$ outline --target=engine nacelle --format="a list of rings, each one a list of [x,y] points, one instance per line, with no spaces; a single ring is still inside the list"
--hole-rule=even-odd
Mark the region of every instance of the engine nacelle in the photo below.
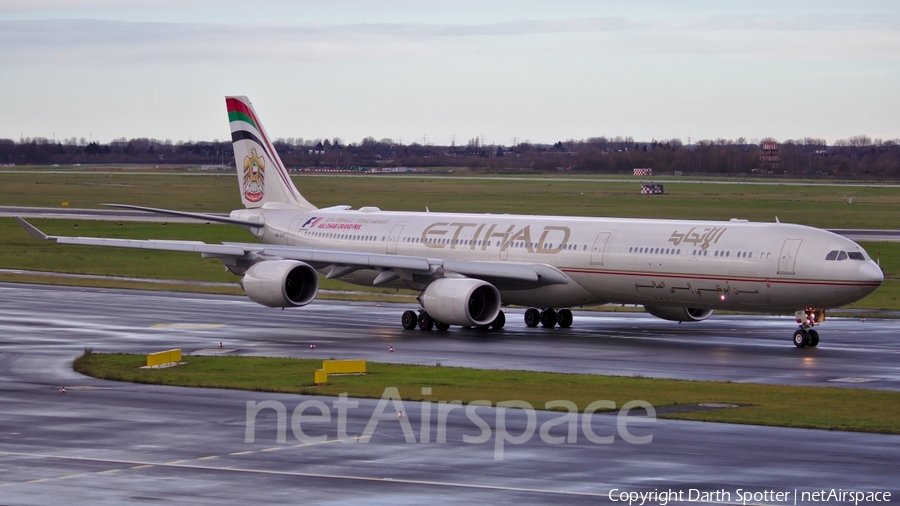
[[[270,307],[292,307],[303,306],[313,301],[317,294],[319,283],[317,274],[314,268],[303,262],[288,260],[272,260],[259,262],[251,266],[244,275],[241,281],[241,285],[247,296],[256,303]]]
[[[431,317],[440,322],[452,325],[468,326],[487,325],[494,321],[500,310],[501,298],[499,292],[492,284],[476,279],[443,278],[430,283],[419,298],[424,309]]]
[[[646,312],[656,317],[667,320],[680,322],[689,321],[701,321],[706,319],[713,314],[713,310],[709,309],[684,308],[656,306],[648,306],[644,305]]]

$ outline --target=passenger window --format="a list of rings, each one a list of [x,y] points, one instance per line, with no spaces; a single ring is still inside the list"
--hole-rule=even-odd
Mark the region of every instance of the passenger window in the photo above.
[[[848,252],[848,255],[850,259],[857,260],[866,260],[861,252]]]
[[[843,251],[840,251],[837,258],[838,261],[846,260],[847,258],[847,253]]]

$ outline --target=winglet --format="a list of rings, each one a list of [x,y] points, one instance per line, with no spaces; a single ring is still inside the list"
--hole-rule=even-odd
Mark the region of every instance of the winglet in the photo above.
[[[51,237],[45,234],[22,218],[16,215],[15,218],[22,227],[33,237],[38,239],[47,240],[51,239]]]

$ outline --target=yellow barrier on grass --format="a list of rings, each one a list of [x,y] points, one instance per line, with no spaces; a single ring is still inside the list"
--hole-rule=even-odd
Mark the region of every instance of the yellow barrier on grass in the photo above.
[[[328,374],[325,369],[320,369],[315,371],[314,383],[319,384],[323,384],[327,383],[327,378]]]
[[[147,367],[150,367],[180,362],[182,357],[181,349],[174,349],[150,354],[147,355]]]
[[[366,373],[366,360],[327,360],[323,362],[323,369],[330,374],[343,374]]]

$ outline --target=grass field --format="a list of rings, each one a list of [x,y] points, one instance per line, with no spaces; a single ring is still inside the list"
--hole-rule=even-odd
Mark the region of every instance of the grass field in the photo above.
[[[492,401],[523,400],[541,409],[547,401],[563,398],[573,402],[581,409],[595,400],[613,400],[618,407],[631,400],[645,400],[656,407],[702,403],[724,403],[750,406],[723,410],[667,414],[665,418],[761,425],[900,434],[900,392],[820,387],[799,387],[605,376],[399,365],[368,362],[366,376],[329,376],[329,384],[314,386],[313,371],[321,367],[321,360],[249,357],[185,357],[186,365],[166,369],[146,370],[138,369],[147,362],[145,356],[86,353],[74,363],[75,371],[98,378],[142,383],[336,396],[346,392],[352,397],[379,398],[386,387],[397,387],[404,400],[459,401],[466,403],[482,399]],[[433,396],[421,396],[421,387],[432,387]]]
[[[344,204],[356,206],[372,205],[391,210],[445,211],[657,218],[714,219],[746,218],[756,221],[774,221],[777,215],[781,221],[827,228],[900,228],[900,189],[872,187],[737,185],[666,183],[668,195],[648,196],[639,194],[639,183],[619,183],[597,178],[592,181],[548,181],[542,178],[523,178],[515,180],[469,179],[427,176],[408,178],[294,175],[293,181],[307,199],[321,207]],[[102,203],[114,202],[193,211],[226,212],[240,207],[236,177],[230,173],[213,174],[183,173],[152,175],[126,172],[109,174],[12,174],[0,172],[0,204],[5,205],[56,206],[68,201],[70,207],[97,207]],[[853,197],[854,204],[844,204],[847,197]]]
[[[617,183],[600,178],[590,181],[549,181],[542,177],[526,177],[514,181],[427,176],[407,178],[295,175],[294,182],[308,199],[321,207],[342,204],[374,205],[387,209],[478,212],[601,216],[724,219],[739,217],[755,220],[793,222],[828,228],[900,228],[900,188],[763,185],[725,185],[666,183],[669,195],[655,196],[639,195],[639,183]],[[0,173],[0,205],[57,206],[66,201],[70,207],[99,207],[100,203],[113,202],[204,212],[226,212],[241,206],[233,173],[209,174],[174,172],[167,174],[146,174],[131,172],[87,174]],[[187,254],[57,245],[32,239],[11,219],[0,219],[0,268],[197,281],[235,282],[239,279],[226,271],[218,261]],[[202,225],[55,220],[32,220],[49,234],[135,238],[177,239],[251,242],[256,239],[237,227]],[[873,309],[900,309],[900,246],[896,243],[864,243],[870,254],[881,251],[881,261],[889,280],[876,293],[850,307]],[[381,289],[359,287],[331,280],[322,280],[323,289],[385,292]],[[0,280],[22,280],[23,276],[0,274]],[[111,282],[105,286],[130,286],[128,282]],[[854,198],[854,204],[844,204],[849,196]]]

